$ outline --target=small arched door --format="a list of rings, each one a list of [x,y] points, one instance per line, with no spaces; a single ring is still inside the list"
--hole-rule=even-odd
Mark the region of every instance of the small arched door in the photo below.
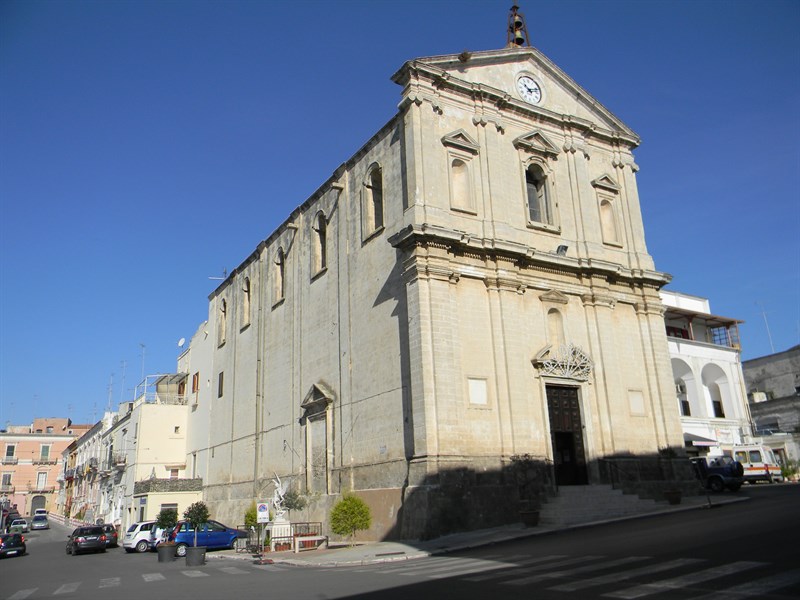
[[[37,495],[32,498],[30,510],[30,514],[34,514],[37,509],[46,509],[46,497],[42,495]]]

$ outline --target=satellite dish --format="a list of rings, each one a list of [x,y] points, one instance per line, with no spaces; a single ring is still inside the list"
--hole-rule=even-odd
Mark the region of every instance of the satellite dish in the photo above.
[[[185,345],[185,338],[182,337],[178,342],[178,347],[181,348]]]

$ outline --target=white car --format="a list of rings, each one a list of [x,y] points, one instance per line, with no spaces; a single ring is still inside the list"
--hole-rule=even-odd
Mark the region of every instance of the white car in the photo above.
[[[151,549],[157,541],[152,538],[157,531],[155,521],[145,521],[132,524],[125,533],[122,545],[126,552],[145,552]]]
[[[10,528],[20,527],[23,533],[29,532],[29,528],[27,520],[22,518],[12,520],[9,526],[9,530],[14,531]]]

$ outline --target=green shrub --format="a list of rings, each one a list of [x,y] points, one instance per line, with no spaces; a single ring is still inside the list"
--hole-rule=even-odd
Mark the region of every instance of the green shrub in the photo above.
[[[245,526],[248,530],[252,527],[257,527],[258,523],[257,511],[257,507],[255,501],[250,506],[245,513],[244,518],[244,522]]]
[[[283,506],[288,510],[302,510],[307,505],[306,498],[294,490],[290,490],[284,494],[284,501]]]
[[[368,529],[371,525],[371,515],[370,510],[366,503],[359,497],[352,495],[345,495],[342,499],[335,504],[330,514],[331,530],[338,535],[348,536],[352,545],[356,531]]]
[[[177,509],[169,508],[165,508],[159,512],[156,518],[156,527],[160,528],[166,531],[173,529],[176,525],[178,520],[178,514]]]

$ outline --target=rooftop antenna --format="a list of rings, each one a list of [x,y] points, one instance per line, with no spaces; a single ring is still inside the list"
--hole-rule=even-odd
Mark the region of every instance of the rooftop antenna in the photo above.
[[[523,14],[519,12],[519,6],[513,5],[510,10],[508,21],[507,44],[507,48],[520,48],[526,46],[530,47],[530,39],[527,30]]]
[[[112,399],[113,393],[113,376],[114,378],[113,372],[110,376],[110,380],[108,388],[108,399],[106,408],[106,412],[110,412],[111,410]]]
[[[771,349],[771,353],[774,354],[775,352],[770,330],[766,314],[763,305],[760,301],[756,301],[755,304],[761,308],[761,312],[765,325]]]
[[[146,348],[145,344],[141,343],[139,343],[141,350],[142,365],[141,370],[141,377],[142,381],[144,381],[145,375],[145,354]]]
[[[209,280],[220,280],[224,281],[227,277],[228,273],[226,268],[223,268],[221,277],[211,276],[208,277]]]
[[[120,392],[120,403],[123,402],[125,386],[125,380],[126,364],[127,364],[125,360],[122,360],[121,363],[122,372]]]

